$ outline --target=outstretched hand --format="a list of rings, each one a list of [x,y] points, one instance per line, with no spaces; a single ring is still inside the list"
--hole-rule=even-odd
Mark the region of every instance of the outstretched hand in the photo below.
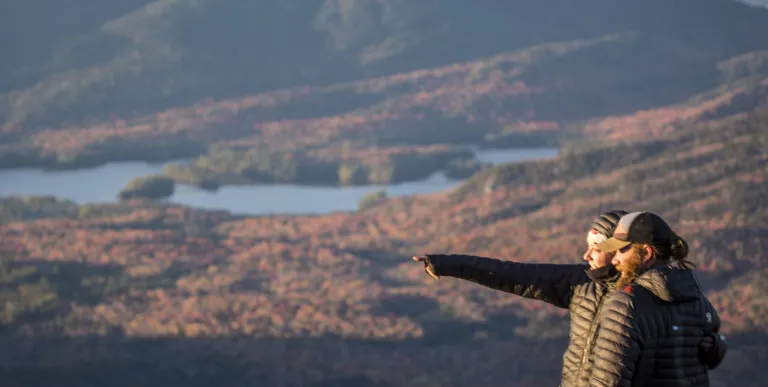
[[[414,261],[423,262],[424,266],[425,266],[425,270],[427,274],[436,279],[439,279],[439,276],[438,276],[433,272],[428,263],[427,258],[426,256],[414,256],[413,259]]]

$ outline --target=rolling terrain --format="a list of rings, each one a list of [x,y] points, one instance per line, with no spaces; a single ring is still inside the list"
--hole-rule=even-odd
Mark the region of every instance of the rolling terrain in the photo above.
[[[66,377],[73,384],[205,385],[212,381],[245,386],[259,379],[266,385],[375,385],[456,386],[478,383],[525,385],[555,385],[567,336],[566,311],[452,279],[431,280],[409,256],[426,252],[462,252],[530,262],[579,262],[582,253],[584,231],[594,215],[608,208],[649,209],[663,215],[690,244],[702,282],[724,321],[722,330],[732,341],[724,364],[711,375],[718,384],[762,385],[766,381],[757,365],[766,360],[760,348],[766,344],[766,273],[768,145],[768,111],[762,109],[697,124],[679,125],[674,134],[630,143],[578,150],[553,160],[499,166],[482,171],[451,192],[392,199],[362,212],[309,216],[236,217],[226,212],[211,212],[140,201],[80,207],[53,199],[4,199],[0,240],[3,255],[4,345],[13,356],[0,359],[4,385],[46,385],[46,381]],[[490,178],[496,189],[484,190]]]
[[[768,11],[725,0],[620,2],[593,0],[577,4],[562,0],[502,2],[487,0],[470,4],[462,1],[355,1],[329,0],[299,7],[295,1],[130,0],[116,6],[80,1],[90,12],[81,14],[54,1],[10,2],[0,25],[18,39],[2,44],[0,52],[10,52],[0,85],[0,167],[42,166],[71,168],[129,159],[163,160],[206,154],[212,145],[299,152],[315,162],[329,153],[337,155],[345,139],[355,151],[376,143],[378,147],[471,143],[499,146],[552,144],[583,136],[583,122],[678,104],[724,87],[743,87],[745,81],[724,70],[722,65],[751,55],[762,58],[757,67],[745,66],[737,76],[756,72],[764,75],[768,30]],[[57,18],[44,29],[26,32],[36,15],[32,6],[47,6]]]
[[[585,55],[592,57],[589,68],[575,65],[566,79],[591,71],[613,69],[590,80],[598,87],[621,87],[611,75],[622,75],[624,87],[676,78],[680,92],[705,85],[713,63],[747,51],[764,48],[768,13],[728,0],[624,1],[591,0],[577,4],[563,0],[548,0],[539,2],[483,0],[471,4],[460,0],[436,1],[369,0],[363,1],[327,0],[307,4],[294,0],[230,0],[223,2],[208,0],[128,0],[117,5],[84,0],[66,4],[47,0],[5,2],[1,22],[3,36],[14,36],[0,47],[4,54],[0,92],[5,99],[4,118],[6,128],[57,127],[66,122],[76,123],[142,112],[153,113],[161,106],[185,105],[210,97],[216,99],[238,97],[273,90],[307,86],[324,86],[469,61],[548,43],[599,38],[610,35],[636,35],[636,40],[618,44],[619,49],[589,51],[574,57],[575,63]],[[546,66],[531,78],[552,77],[553,66]],[[650,89],[638,92],[636,98],[648,103]]]
[[[568,336],[567,311],[451,279],[432,280],[410,256],[432,252],[468,253],[518,261],[569,263],[582,261],[584,233],[594,216],[610,208],[647,209],[663,215],[690,244],[701,282],[721,315],[730,350],[723,364],[711,373],[714,385],[768,386],[761,364],[768,360],[768,271],[768,10],[726,0],[581,1],[329,0],[310,2],[294,0],[123,0],[119,2],[14,0],[0,3],[0,35],[15,37],[0,44],[0,167],[82,168],[111,161],[195,158],[192,167],[169,166],[164,173],[176,182],[205,186],[313,179],[329,184],[414,178],[447,166],[471,177],[453,191],[368,202],[361,211],[309,216],[248,217],[140,200],[81,206],[54,198],[0,198],[0,386],[42,386],[395,386],[556,385]],[[460,148],[472,144],[489,147],[561,146],[561,155],[554,159],[481,168]]]

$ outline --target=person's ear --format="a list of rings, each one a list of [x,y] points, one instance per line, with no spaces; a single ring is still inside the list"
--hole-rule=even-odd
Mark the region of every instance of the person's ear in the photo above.
[[[654,256],[654,252],[651,246],[646,244],[642,247],[645,249],[646,253],[644,260],[646,263],[655,258]]]

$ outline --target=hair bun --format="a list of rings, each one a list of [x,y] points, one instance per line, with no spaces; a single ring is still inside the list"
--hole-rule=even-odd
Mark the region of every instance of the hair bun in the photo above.
[[[682,260],[686,258],[689,251],[689,247],[686,241],[679,237],[680,236],[676,236],[672,238],[670,246],[670,252],[673,259],[678,260]]]

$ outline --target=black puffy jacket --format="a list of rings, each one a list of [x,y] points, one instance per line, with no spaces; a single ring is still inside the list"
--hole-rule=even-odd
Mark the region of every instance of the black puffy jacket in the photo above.
[[[562,380],[561,386],[583,386],[588,384],[590,373],[590,364],[589,359],[593,341],[598,327],[596,317],[606,296],[614,287],[618,274],[612,266],[591,270],[585,264],[542,264],[520,263],[467,255],[446,255],[434,254],[427,256],[427,264],[436,275],[464,279],[490,288],[549,303],[561,308],[569,308],[571,317],[569,345],[563,357]],[[719,363],[723,355],[714,351],[706,354],[702,359],[713,368]],[[718,348],[724,348],[724,344],[716,341]]]
[[[591,360],[592,366],[590,386],[709,386],[708,366],[701,363],[699,358],[701,337],[710,332],[717,332],[720,327],[720,319],[711,304],[702,293],[698,280],[692,271],[666,266],[657,266],[642,273],[628,286],[612,293],[606,298],[605,305],[598,317],[599,327]]]

